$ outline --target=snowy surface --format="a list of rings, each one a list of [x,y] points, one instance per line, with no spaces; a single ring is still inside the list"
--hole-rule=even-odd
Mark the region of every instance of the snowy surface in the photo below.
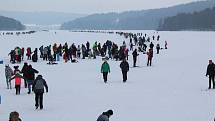
[[[215,49],[214,32],[159,32],[162,41],[159,43],[163,46],[166,39],[168,42],[169,50],[162,50],[160,55],[155,55],[153,59],[153,67],[146,67],[146,56],[142,54],[138,57],[138,68],[130,68],[128,75],[128,82],[124,84],[119,66],[119,62],[113,61],[109,61],[111,72],[108,78],[108,83],[104,85],[100,68],[102,61],[100,57],[95,60],[79,60],[79,63],[74,64],[61,62],[57,65],[51,66],[40,60],[38,63],[31,63],[35,69],[39,70],[48,83],[49,89],[49,93],[44,93],[44,110],[35,110],[34,103],[34,94],[27,95],[27,91],[22,84],[21,95],[15,96],[15,89],[7,90],[6,87],[4,72],[4,65],[0,65],[0,94],[2,98],[0,106],[0,121],[7,121],[10,112],[15,110],[19,112],[23,121],[95,121],[102,112],[113,108],[114,114],[109,121],[213,121],[215,114],[215,90],[206,91],[208,84],[208,78],[205,76],[208,59],[215,59]],[[48,32],[43,31],[31,35],[9,36],[0,36],[0,57],[7,63],[9,58],[7,55],[11,49],[17,46],[24,47],[39,47],[43,44],[44,45],[54,44],[55,42],[64,44],[66,41],[70,44],[74,43],[79,44],[87,41],[94,42],[103,42],[108,39],[120,44],[126,39],[117,35],[102,34],[94,33],[74,33],[66,31],[58,31],[54,35],[54,31]],[[132,65],[132,59],[129,55],[129,61],[131,67]],[[143,31],[151,35],[154,31]],[[20,70],[24,64],[21,64]],[[128,40],[126,40],[128,45]]]

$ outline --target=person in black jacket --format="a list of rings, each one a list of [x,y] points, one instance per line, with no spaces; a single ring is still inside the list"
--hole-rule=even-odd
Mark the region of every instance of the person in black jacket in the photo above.
[[[213,83],[213,89],[215,89],[215,83],[214,79],[215,75],[215,65],[212,60],[209,60],[209,66],[208,64],[207,69],[206,76],[210,75],[209,76],[209,85],[208,89],[211,89],[211,83]]]
[[[127,80],[127,73],[129,70],[129,63],[125,60],[127,59],[123,59],[123,60],[120,65],[121,71],[122,69],[123,79],[124,84]]]
[[[33,84],[33,87],[32,87],[35,94],[35,106],[37,110],[40,105],[40,109],[43,109],[43,100],[44,86],[46,88],[46,92],[48,92],[48,87],[46,82],[43,78],[42,75],[38,75]]]
[[[155,45],[151,42],[149,46],[153,51],[154,46]]]
[[[32,60],[33,62],[37,62],[38,60],[38,50],[39,49],[35,48],[34,53],[32,56]]]
[[[156,46],[157,54],[159,54],[159,52],[161,48],[160,49],[160,44],[157,44]]]
[[[98,117],[97,121],[109,121],[109,119],[113,114],[113,110],[109,110],[105,112],[104,112]]]
[[[10,61],[13,65],[15,62],[15,50],[11,50],[11,52],[7,55],[10,55]]]
[[[133,67],[136,67],[137,56],[140,54],[137,53],[137,49],[135,49],[132,54],[133,56]]]
[[[23,72],[23,77],[27,79],[29,68],[27,63],[25,62],[23,67],[21,71],[22,74]],[[25,88],[27,88],[27,84],[28,84],[27,80],[24,81]]]
[[[28,87],[28,94],[32,93],[31,92],[31,87],[33,83],[33,82],[35,79],[35,73],[39,73],[40,72],[35,69],[31,67],[33,66],[29,65],[28,68],[28,75],[27,73],[28,77],[27,75]]]

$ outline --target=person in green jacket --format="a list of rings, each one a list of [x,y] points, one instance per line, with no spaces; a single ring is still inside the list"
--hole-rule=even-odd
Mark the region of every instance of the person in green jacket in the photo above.
[[[107,83],[107,79],[108,71],[110,74],[110,67],[108,63],[107,64],[107,60],[105,60],[101,67],[101,73],[103,73],[103,78],[105,83]]]

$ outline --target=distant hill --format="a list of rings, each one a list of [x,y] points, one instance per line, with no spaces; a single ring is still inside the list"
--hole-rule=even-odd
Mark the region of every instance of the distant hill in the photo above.
[[[158,30],[169,31],[189,30],[211,30],[215,31],[215,7],[211,9],[209,9],[209,8],[199,12],[189,13],[182,13],[177,15],[173,17],[166,18],[163,23],[159,28]]]
[[[61,29],[95,29],[99,30],[106,29],[118,29],[123,30],[127,29],[132,30],[153,30],[158,29],[160,22],[162,22],[164,18],[174,16],[178,14],[179,13],[191,13],[195,11],[201,11],[207,8],[211,8],[215,6],[215,0],[206,0],[208,1],[191,2],[193,3],[184,4],[166,8],[155,9],[136,11],[131,11],[120,13],[113,13],[99,14],[95,14],[84,17],[79,18],[62,24]]]
[[[12,18],[14,18],[20,21],[24,24],[28,24],[41,25],[59,25],[66,21],[73,20],[80,17],[87,16],[83,14],[64,13],[60,12],[23,12],[7,11],[0,11],[0,15],[6,16]]]
[[[22,23],[14,19],[2,16],[0,16],[0,30],[24,30],[25,28],[25,26],[21,24]]]

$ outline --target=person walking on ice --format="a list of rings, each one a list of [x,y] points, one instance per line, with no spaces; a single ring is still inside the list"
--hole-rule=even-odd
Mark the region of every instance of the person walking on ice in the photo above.
[[[160,44],[157,44],[156,46],[157,54],[159,54],[159,52],[161,48],[160,49]]]
[[[168,45],[166,40],[165,43],[165,49],[167,49],[167,45]]]
[[[27,73],[28,77],[27,75],[28,90],[28,94],[32,93],[31,92],[31,87],[35,79],[35,74],[38,74],[40,72],[38,71],[31,66],[33,65],[28,65],[28,69]]]
[[[107,83],[107,77],[109,72],[110,74],[110,68],[109,64],[108,64],[106,59],[105,58],[104,62],[101,67],[101,73],[103,73],[103,78],[105,83]]]
[[[152,49],[148,49],[150,50],[147,52],[148,57],[147,66],[151,66],[152,64],[153,53]]]
[[[40,105],[40,109],[43,109],[43,101],[44,87],[46,88],[46,92],[48,93],[48,86],[45,80],[46,79],[43,79],[42,75],[38,75],[33,83],[33,86],[32,87],[35,94],[35,106],[37,110]]]
[[[215,75],[215,65],[212,60],[209,60],[209,66],[208,64],[207,69],[206,76],[210,75],[209,76],[209,85],[208,89],[211,89],[211,82],[213,85],[213,89],[215,89],[215,83],[214,79]]]
[[[123,60],[120,65],[121,70],[122,70],[123,80],[124,84],[127,80],[127,73],[129,70],[129,63],[125,60],[127,59],[123,59]]]
[[[13,76],[13,71],[9,65],[5,65],[5,75],[6,79],[7,89],[12,89],[11,84],[12,83],[8,80]]]
[[[20,95],[21,85],[21,79],[25,79],[24,80],[26,79],[24,77],[20,75],[20,71],[15,71],[15,75],[10,79],[8,80],[10,81],[14,79],[15,79],[15,83],[16,95]],[[16,69],[18,69],[17,67]]]
[[[113,115],[113,111],[111,110],[107,110],[109,111],[104,112],[98,117],[97,121],[109,121],[109,118]]]
[[[140,54],[137,53],[137,49],[135,49],[132,54],[133,56],[133,67],[136,67],[137,56]]]

